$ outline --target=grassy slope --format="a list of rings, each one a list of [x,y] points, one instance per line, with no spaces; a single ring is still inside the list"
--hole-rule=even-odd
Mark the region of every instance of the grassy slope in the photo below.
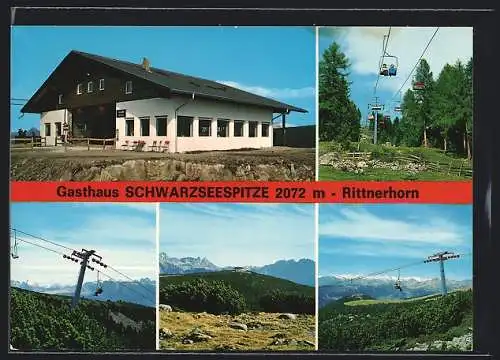
[[[74,311],[70,311],[71,297],[59,295],[45,294],[11,287],[11,345],[22,350],[44,349],[61,350],[65,349],[110,351],[124,349],[154,349],[155,309],[136,304],[121,302],[106,302],[84,299],[79,302],[78,306]],[[144,329],[135,335],[135,330],[112,321],[108,316],[112,313],[124,319],[129,323],[137,324]]]
[[[414,175],[410,175],[405,173],[392,171],[387,169],[365,169],[363,174],[356,174],[333,169],[329,166],[320,166],[319,171],[320,180],[367,180],[371,181],[398,180],[466,180],[466,177],[432,171],[425,171]],[[459,165],[464,159],[456,156],[450,153],[445,153],[439,149],[418,147],[388,147],[381,145],[362,143],[359,150],[363,152],[372,152],[373,158],[378,158],[380,154],[389,159],[394,156],[399,155],[415,155],[427,162],[446,164],[454,162],[455,166]],[[319,142],[319,155],[329,152],[336,151],[336,145],[329,142]],[[472,162],[469,161],[465,163],[470,168]]]
[[[358,306],[369,305],[382,304],[401,303],[415,301],[432,299],[440,296],[441,295],[437,295],[433,294],[434,295],[428,295],[424,296],[405,299],[370,299],[356,300],[345,302],[344,305],[349,306]]]
[[[291,281],[251,272],[237,272],[224,270],[215,272],[199,273],[180,275],[164,275],[160,277],[160,290],[166,283],[179,283],[192,280],[198,278],[202,278],[208,281],[213,280],[221,280],[229,284],[243,295],[247,301],[247,304],[252,305],[257,304],[259,297],[269,291],[280,289],[286,291],[294,291],[308,295],[314,296],[314,287],[298,284]]]

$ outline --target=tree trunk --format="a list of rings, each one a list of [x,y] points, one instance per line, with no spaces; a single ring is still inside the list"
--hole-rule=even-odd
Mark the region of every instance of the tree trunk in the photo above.
[[[463,148],[466,153],[467,151],[467,133],[465,129],[465,132],[463,134]]]
[[[427,130],[425,126],[424,127],[424,147],[427,148]]]
[[[466,143],[467,153],[467,157],[470,161],[472,158],[471,143],[469,138],[466,133],[465,137],[466,135]]]
[[[448,138],[444,137],[444,150],[446,153],[447,149],[447,139]]]

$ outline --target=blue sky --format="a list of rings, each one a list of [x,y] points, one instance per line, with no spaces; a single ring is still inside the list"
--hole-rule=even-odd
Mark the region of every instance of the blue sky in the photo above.
[[[43,238],[77,250],[86,249],[94,249],[102,257],[104,262],[132,278],[137,279],[146,277],[156,279],[156,221],[155,214],[156,204],[118,204],[82,203],[11,203],[11,227]],[[79,269],[78,265],[62,258],[60,255],[20,241],[18,247],[19,259],[11,259],[11,280],[26,281],[32,284],[54,284],[67,285],[75,283]],[[18,233],[17,237],[58,251],[66,254],[71,252],[23,234]],[[103,271],[116,280],[127,280],[109,269]],[[87,271],[85,281],[96,281],[96,272]],[[108,279],[103,275],[103,280]]]
[[[364,275],[416,262],[440,251],[451,251],[459,254],[472,253],[472,205],[375,204],[366,205],[328,204],[321,204],[319,210],[319,276],[340,275]],[[447,261],[445,265],[446,276],[451,279],[472,279],[472,255]],[[439,277],[439,264],[431,263],[401,269],[401,277],[434,278]],[[397,276],[397,272],[384,275]]]
[[[73,49],[138,63],[145,57],[149,59],[152,66],[217,81],[222,81],[234,86],[288,103],[309,110],[307,114],[291,113],[289,123],[293,125],[315,124],[315,35],[312,27],[77,27],[49,26],[13,26],[11,33],[11,98],[29,99],[67,54]],[[39,115],[27,113],[22,119],[18,119],[20,106],[13,106],[11,112],[11,129],[39,127]]]
[[[352,83],[351,88],[351,99],[356,103],[362,114],[362,121],[366,121],[368,114],[368,104],[373,102],[374,90],[378,72],[378,66],[382,52],[382,46],[384,35],[388,33],[389,27],[325,27],[319,29],[319,54],[320,60],[324,51],[334,41],[340,44],[342,50],[346,55],[351,63],[349,79]],[[397,77],[380,77],[377,87],[376,96],[380,96],[379,103],[386,104],[387,114],[395,116],[393,109],[400,97],[398,91],[408,77],[428,42],[436,29],[435,27],[392,27],[387,49],[388,54],[398,57],[399,68]],[[446,63],[454,64],[459,58],[462,62],[468,61],[473,52],[473,35],[472,28],[448,27],[441,27],[426,51],[424,57],[429,63],[435,79]],[[402,89],[403,94],[411,85],[411,76]],[[390,59],[386,62],[390,64]]]
[[[278,260],[297,259],[305,258],[314,259],[314,243],[315,229],[314,206],[309,204],[301,205],[287,204],[173,204],[162,203],[160,215],[160,251],[164,252],[171,257],[205,257],[217,266],[260,266],[273,263]]]

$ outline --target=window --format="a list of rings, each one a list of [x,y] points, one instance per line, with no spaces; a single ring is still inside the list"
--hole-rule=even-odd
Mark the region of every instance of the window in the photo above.
[[[144,118],[140,118],[140,135],[143,136],[149,136],[150,134],[150,118],[148,117],[142,117]]]
[[[127,94],[131,94],[132,92],[132,81],[127,81],[125,87],[125,93]]]
[[[191,137],[192,135],[193,117],[183,116],[178,116],[177,119],[177,136],[180,137]]]
[[[217,122],[217,136],[220,137],[229,137],[229,120],[225,119],[218,119]]]
[[[262,123],[261,136],[264,137],[269,137],[269,123]]]
[[[199,136],[209,137],[212,134],[211,129],[212,119],[210,118],[200,118],[199,121]]]
[[[134,136],[134,119],[126,119],[125,122],[125,132],[126,136]]]
[[[83,90],[83,85],[84,84],[81,83],[77,84],[77,88],[76,92],[78,96],[79,95],[82,94]]]
[[[52,124],[48,123],[45,123],[45,136],[49,137],[50,135],[51,137],[51,127],[50,125]]]
[[[241,137],[244,135],[243,132],[244,125],[244,121],[234,121],[234,136],[237,137]]]
[[[257,132],[258,122],[254,121],[250,121],[249,124],[249,137],[256,137],[258,136]]]
[[[160,116],[156,118],[156,135],[159,136],[166,136],[167,134],[167,116]]]
[[[58,104],[62,104],[63,99],[63,95],[61,93],[58,97]]]
[[[93,92],[94,86],[93,82],[91,81],[89,81],[87,85],[87,92],[89,93]]]
[[[58,137],[62,135],[62,123],[60,122],[56,122],[55,124],[56,132],[56,136]]]
[[[104,90],[104,79],[100,79],[99,82],[99,90]]]

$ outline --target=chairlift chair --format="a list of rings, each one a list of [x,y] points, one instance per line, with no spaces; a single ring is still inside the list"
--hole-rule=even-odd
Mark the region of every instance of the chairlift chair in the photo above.
[[[425,89],[425,85],[424,82],[420,82],[420,81],[418,82],[414,82],[413,85],[413,90],[421,90]]]
[[[99,279],[99,271],[97,271],[97,280],[96,289],[94,295],[94,296],[98,296],[103,292],[102,285]]]
[[[395,76],[397,75],[397,71],[399,67],[399,62],[398,57],[392,55],[386,54],[385,55],[381,57],[381,61],[382,65],[380,69],[380,75],[385,76]],[[387,65],[387,61],[383,59],[389,59],[387,58],[393,59],[395,60],[391,61],[389,66]]]
[[[402,291],[401,283],[400,278],[400,270],[398,270],[398,277],[394,285],[394,288],[400,291]]]
[[[19,258],[18,253],[18,245],[16,232],[14,229],[14,242],[13,246],[12,244],[11,255],[13,259],[17,259]]]

